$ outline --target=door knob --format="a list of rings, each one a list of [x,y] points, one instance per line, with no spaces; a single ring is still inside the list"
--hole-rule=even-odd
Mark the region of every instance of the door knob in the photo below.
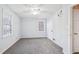
[[[78,35],[78,33],[74,33],[74,35]]]

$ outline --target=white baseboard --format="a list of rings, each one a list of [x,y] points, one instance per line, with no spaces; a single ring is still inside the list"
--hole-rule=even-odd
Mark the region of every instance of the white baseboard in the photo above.
[[[35,39],[44,38],[48,38],[46,37],[29,37],[27,38],[20,38],[23,39]]]

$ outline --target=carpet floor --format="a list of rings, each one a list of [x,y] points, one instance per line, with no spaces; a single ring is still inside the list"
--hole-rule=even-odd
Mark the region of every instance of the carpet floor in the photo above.
[[[50,40],[46,38],[41,38],[33,39],[35,38],[31,39],[29,38],[27,39],[26,37],[25,39],[21,39],[17,42],[11,47],[6,51],[5,50],[4,54],[63,54],[62,49],[61,47],[60,47]]]

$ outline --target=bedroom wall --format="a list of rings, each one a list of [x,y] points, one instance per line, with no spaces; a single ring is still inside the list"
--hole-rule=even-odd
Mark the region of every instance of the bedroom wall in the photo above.
[[[65,20],[64,22],[61,16],[58,16],[58,11],[53,15],[52,16],[48,21],[47,24],[47,28],[48,38],[50,39],[61,47],[63,47],[63,43],[64,31],[65,31],[64,28],[65,25],[64,24]]]
[[[21,24],[22,22],[21,27],[22,27],[21,30],[21,35],[22,33],[21,37],[24,38],[35,38],[42,37],[46,37],[46,20],[45,19],[33,18],[24,18],[22,19],[21,20]],[[43,22],[44,24],[44,31],[39,31],[39,22]]]
[[[11,26],[12,30],[10,35],[1,35],[2,37],[0,40],[0,53],[2,53],[12,45],[18,40],[19,40],[20,36],[20,24],[19,26],[20,22],[20,19],[16,16],[18,15],[16,15],[5,5],[0,5],[0,13],[1,15],[0,16],[3,16],[1,17],[0,18],[1,18],[0,21],[1,22],[0,25],[1,23],[0,28],[2,34],[2,27],[1,29],[2,25],[3,24],[1,24],[4,17],[8,16],[12,16],[11,21],[12,28]],[[3,13],[2,14],[2,12],[3,12]]]
[[[58,10],[54,15],[53,14],[51,18],[49,18],[49,20],[47,22],[47,35],[48,33],[47,37],[51,40],[57,44],[64,49],[63,50],[63,51],[66,55],[66,53],[69,54],[67,53],[72,53],[72,46],[71,33],[71,6],[73,5],[66,4],[68,5],[65,4],[61,6],[63,7],[61,8],[60,9],[60,10]],[[60,16],[58,16],[59,12],[61,10],[62,10],[62,15]],[[55,40],[53,40],[54,37]]]

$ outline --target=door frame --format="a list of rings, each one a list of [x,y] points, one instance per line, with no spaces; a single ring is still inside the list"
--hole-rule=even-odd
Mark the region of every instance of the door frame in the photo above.
[[[73,13],[74,15],[73,11],[73,7],[77,5],[78,4],[75,4],[71,6],[70,9],[70,52],[71,54],[74,53],[74,33],[73,35],[74,31],[74,17]]]

